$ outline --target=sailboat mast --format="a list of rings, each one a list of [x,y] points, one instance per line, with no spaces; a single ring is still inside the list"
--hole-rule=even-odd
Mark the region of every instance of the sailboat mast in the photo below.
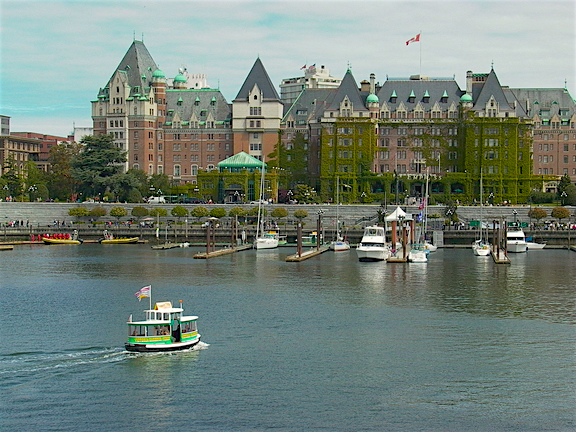
[[[256,235],[256,239],[258,239],[260,235],[261,214],[262,206],[262,201],[264,188],[265,170],[265,157],[263,154],[262,156],[261,177],[260,190],[258,207],[257,230]]]

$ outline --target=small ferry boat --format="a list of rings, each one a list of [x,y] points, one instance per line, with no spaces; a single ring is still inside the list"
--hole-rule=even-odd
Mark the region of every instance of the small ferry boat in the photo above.
[[[139,237],[114,237],[113,234],[106,230],[104,232],[104,238],[100,239],[98,243],[105,244],[129,244],[136,243],[139,241]]]
[[[76,229],[71,236],[69,233],[58,233],[51,235],[43,235],[42,239],[45,244],[74,244],[79,245],[84,241],[78,238],[78,231]]]
[[[137,352],[165,352],[181,350],[190,348],[200,342],[200,335],[197,329],[198,316],[184,316],[184,312],[181,300],[180,307],[173,307],[170,301],[156,302],[154,307],[145,311],[145,321],[133,321],[131,315],[128,321],[128,340],[125,344],[126,351]],[[149,287],[145,287],[136,294],[137,295],[145,290],[150,291]]]

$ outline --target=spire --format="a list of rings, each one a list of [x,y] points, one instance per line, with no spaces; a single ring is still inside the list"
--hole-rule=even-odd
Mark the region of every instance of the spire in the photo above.
[[[257,58],[254,64],[235,99],[235,100],[246,100],[248,97],[250,92],[256,84],[262,92],[264,99],[281,101],[278,94],[260,58]]]

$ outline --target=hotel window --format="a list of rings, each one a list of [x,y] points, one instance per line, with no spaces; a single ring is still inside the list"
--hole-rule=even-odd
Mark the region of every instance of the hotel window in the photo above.
[[[191,175],[193,176],[197,176],[198,172],[198,165],[192,165],[191,168]]]
[[[181,168],[180,165],[174,165],[174,177],[180,177]]]
[[[161,165],[157,166],[157,174],[161,175],[162,173],[163,175],[163,167],[164,166]]]

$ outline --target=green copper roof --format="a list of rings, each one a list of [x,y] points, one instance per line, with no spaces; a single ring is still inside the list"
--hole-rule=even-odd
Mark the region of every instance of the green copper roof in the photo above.
[[[415,96],[415,94],[413,90],[412,90],[409,97],[414,98]]]
[[[153,74],[152,76],[156,78],[165,78],[165,74],[159,69],[157,69]]]
[[[442,96],[442,98],[447,98],[448,96],[447,91],[445,90]]]
[[[466,93],[459,99],[463,102],[471,102],[473,101],[472,96]]]
[[[422,97],[428,98],[430,97],[429,93],[426,89],[424,96]]]
[[[379,103],[379,99],[375,94],[371,94],[367,97],[366,102],[369,103]]]
[[[182,74],[179,74],[174,78],[174,82],[187,82],[187,81],[186,77]]]
[[[217,164],[219,168],[262,168],[263,162],[256,158],[244,152],[240,152],[222,161]],[[266,166],[266,164],[263,165]]]
[[[396,92],[395,91],[394,89],[391,96],[391,98],[396,98],[397,96]]]

